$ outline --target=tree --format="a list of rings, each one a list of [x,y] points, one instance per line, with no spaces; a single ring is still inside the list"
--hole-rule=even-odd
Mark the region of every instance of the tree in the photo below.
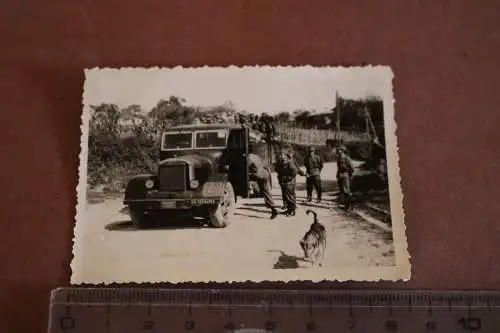
[[[277,122],[280,123],[287,123],[292,120],[293,117],[291,113],[286,111],[281,111],[283,112],[279,112],[275,117]]]
[[[132,134],[138,137],[144,137],[150,139],[154,139],[154,133],[152,123],[147,115],[143,111],[140,105],[131,105],[126,107],[121,110],[121,117],[122,129],[125,135],[128,134]]]
[[[307,127],[308,123],[308,120],[311,115],[311,111],[307,110],[300,109],[293,112],[295,122],[297,126],[302,127]]]
[[[120,110],[117,105],[104,103],[97,106],[91,106],[91,116],[89,126],[89,135],[96,137],[106,137],[117,138],[121,131],[120,116]]]
[[[160,100],[154,108],[148,113],[148,117],[152,120],[153,125],[153,129],[156,135],[158,135],[167,128],[183,124],[189,124],[193,123],[196,116],[194,107],[186,106],[182,104],[185,103],[185,99],[174,96],[170,96],[169,100]]]

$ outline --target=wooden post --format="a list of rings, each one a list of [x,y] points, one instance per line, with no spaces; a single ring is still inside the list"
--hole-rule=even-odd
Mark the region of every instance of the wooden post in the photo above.
[[[365,130],[370,139],[371,139],[371,130],[369,122],[369,114],[367,109],[365,105],[364,113],[365,125]]]
[[[370,128],[373,133],[373,139],[377,141],[378,143],[378,136],[375,127],[371,118],[371,116],[368,110],[366,109],[367,116],[367,120]]]
[[[336,111],[337,115],[336,128],[336,142],[337,148],[340,144],[340,121],[340,111],[341,113],[340,106],[340,98],[337,90],[336,92]]]

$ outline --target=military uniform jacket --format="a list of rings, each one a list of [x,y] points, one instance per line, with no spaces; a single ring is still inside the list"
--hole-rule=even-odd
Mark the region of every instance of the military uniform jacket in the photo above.
[[[284,182],[285,165],[285,161],[281,158],[277,158],[275,163],[274,166],[275,171],[276,171],[279,184],[283,184]]]
[[[250,179],[259,180],[261,180],[268,179],[269,175],[268,171],[262,160],[258,155],[252,153],[248,155],[249,171],[249,173]]]
[[[352,162],[352,160],[346,155],[337,159],[337,169],[338,167],[337,174],[341,174],[348,173],[350,177],[351,176],[352,176],[354,172],[354,168]]]
[[[307,155],[304,160],[304,164],[306,169],[307,174],[316,176],[320,174],[322,170],[323,166],[323,162],[320,156],[315,154],[311,155]]]
[[[290,159],[290,160],[282,162],[282,164],[278,170],[277,171],[279,174],[279,178],[282,183],[288,183],[294,181],[297,175],[297,174],[304,175],[305,175],[298,165],[298,164],[294,158]]]

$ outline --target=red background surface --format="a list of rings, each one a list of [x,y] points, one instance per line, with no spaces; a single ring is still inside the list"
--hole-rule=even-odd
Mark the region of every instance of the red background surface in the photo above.
[[[97,66],[252,65],[343,65],[380,64],[392,66],[395,73],[395,96],[407,229],[413,267],[412,281],[405,283],[337,283],[312,286],[318,288],[338,288],[495,289],[500,287],[500,221],[499,188],[500,148],[500,98],[498,81],[500,76],[500,1],[445,0],[323,1],[218,1],[214,0],[192,1],[49,1],[5,0],[0,3],[0,89],[1,159],[0,188],[2,209],[0,230],[1,332],[44,332],[47,322],[49,289],[67,285],[69,280],[79,146],[81,99],[85,68]],[[284,288],[284,284],[260,284],[259,288]],[[292,284],[291,288],[306,288],[312,285]]]

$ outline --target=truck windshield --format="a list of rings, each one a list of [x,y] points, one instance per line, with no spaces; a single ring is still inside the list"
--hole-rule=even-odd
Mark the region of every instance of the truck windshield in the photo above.
[[[196,148],[225,148],[226,146],[227,133],[226,130],[214,130],[210,131],[204,131],[196,132]]]
[[[162,150],[175,150],[188,149],[192,149],[192,132],[184,133],[174,132],[172,133],[164,133],[162,143]]]

